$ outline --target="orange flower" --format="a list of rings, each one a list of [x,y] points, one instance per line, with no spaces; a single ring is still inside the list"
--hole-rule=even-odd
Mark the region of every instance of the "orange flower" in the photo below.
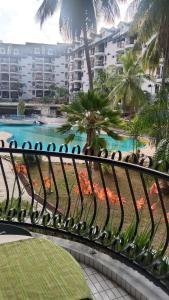
[[[48,181],[45,183],[45,187],[49,189],[51,188],[51,183],[52,182]]]
[[[46,188],[50,189],[51,187],[51,181],[49,177],[47,176],[45,176],[44,179],[44,183]]]
[[[79,173],[79,177],[81,181],[88,180],[88,175],[86,171],[82,171]]]
[[[156,211],[157,207],[157,203],[154,202],[151,206],[151,209],[153,213]]]
[[[142,197],[136,201],[136,205],[138,210],[142,209],[143,205],[144,207],[145,201],[143,197]]]
[[[76,186],[74,186],[73,191],[78,194],[79,194],[79,188],[76,184]]]
[[[118,198],[113,191],[108,188],[106,188],[107,193],[109,200],[112,204],[117,204],[119,200]]]
[[[158,191],[156,183],[155,183],[150,187],[149,194],[151,196],[154,194],[158,194]]]
[[[103,202],[105,200],[105,196],[104,189],[100,189],[99,191],[99,189],[95,192],[97,197],[100,202]]]

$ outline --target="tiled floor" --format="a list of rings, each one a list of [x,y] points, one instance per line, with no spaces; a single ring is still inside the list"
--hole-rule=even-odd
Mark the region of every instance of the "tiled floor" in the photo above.
[[[93,295],[94,299],[101,300],[134,300],[134,298],[133,298],[127,294],[128,293],[121,288],[115,283],[114,283],[109,280],[103,275],[94,269],[85,265],[81,263],[80,264],[84,272],[89,288],[90,288]]]

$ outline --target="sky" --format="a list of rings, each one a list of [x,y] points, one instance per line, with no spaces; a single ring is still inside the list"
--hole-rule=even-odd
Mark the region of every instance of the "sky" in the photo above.
[[[42,0],[0,0],[0,38],[3,42],[16,43],[34,42],[41,43],[51,43],[55,44],[58,42],[63,42],[63,40],[59,33],[58,24],[58,12],[53,17],[48,19],[44,24],[42,29],[35,19],[35,15],[37,10],[42,2]],[[125,20],[126,5],[121,5],[121,20]],[[100,22],[99,27],[105,26],[108,27],[107,24],[101,23]],[[117,20],[116,24],[119,20]],[[111,27],[111,25],[108,26]]]

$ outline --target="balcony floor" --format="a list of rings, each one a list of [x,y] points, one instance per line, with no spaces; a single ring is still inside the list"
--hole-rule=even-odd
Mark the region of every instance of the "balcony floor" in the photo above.
[[[115,283],[106,278],[104,275],[97,271],[93,268],[81,263],[80,264],[83,270],[89,287],[92,293],[94,299],[101,300],[134,300],[134,298],[128,295],[127,292],[120,287]]]

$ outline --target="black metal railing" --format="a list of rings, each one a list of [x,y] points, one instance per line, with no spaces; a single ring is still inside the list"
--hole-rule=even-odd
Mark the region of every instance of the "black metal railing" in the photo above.
[[[169,185],[168,164],[163,162],[156,165],[154,170],[152,158],[147,156],[142,157],[132,154],[123,159],[121,151],[113,152],[110,156],[106,149],[101,150],[96,158],[88,147],[83,155],[79,146],[73,147],[72,153],[68,153],[68,145],[61,145],[57,153],[55,144],[49,144],[45,152],[40,141],[33,146],[28,140],[19,149],[16,141],[11,141],[8,148],[1,140],[0,151],[0,216],[1,222],[19,224],[33,228],[49,230],[55,233],[62,233],[104,251],[141,271],[169,292]],[[158,171],[162,167],[165,172]]]

